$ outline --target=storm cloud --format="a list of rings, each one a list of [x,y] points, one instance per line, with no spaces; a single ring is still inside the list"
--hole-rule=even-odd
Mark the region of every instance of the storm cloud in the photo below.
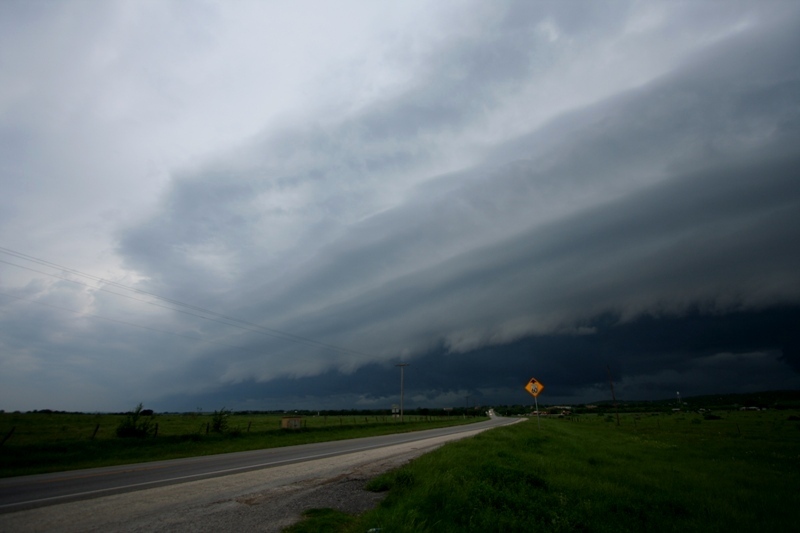
[[[162,91],[195,114],[157,115],[169,99],[130,105],[143,122],[103,124],[113,135],[97,137],[104,151],[90,149],[17,109],[39,102],[47,91],[23,88],[35,75],[23,65],[11,70],[19,95],[6,91],[0,119],[4,186],[21,201],[3,200],[3,280],[0,298],[2,401],[8,408],[120,409],[143,400],[159,409],[381,407],[398,401],[396,362],[409,362],[406,399],[419,406],[525,402],[522,385],[532,374],[546,384],[553,402],[592,401],[605,395],[606,368],[611,368],[623,397],[634,399],[696,394],[799,387],[796,331],[800,330],[800,83],[800,10],[790,3],[636,3],[578,4],[511,2],[500,5],[473,3],[412,4],[393,21],[373,7],[355,23],[337,12],[331,38],[356,25],[352,43],[333,41],[325,69],[300,52],[299,96],[275,100],[290,111],[258,111],[262,124],[244,117],[259,97],[232,78],[201,98],[173,92],[187,82],[117,65],[104,84],[116,80],[140,99]],[[198,41],[206,52],[231,53],[230,35],[245,17],[210,3],[201,9],[179,2],[166,5],[194,16],[153,69],[229,69],[218,55],[191,55],[187,44]],[[253,52],[235,73],[263,88],[281,85],[288,67],[270,72]],[[76,2],[59,12],[71,45],[86,54],[85,43],[68,32],[94,25]],[[143,13],[120,2],[101,13],[141,39]],[[189,147],[179,158],[145,142],[149,128],[174,151],[185,134]],[[29,55],[38,49],[17,32],[5,40]],[[222,108],[237,111],[239,129],[208,105],[223,99]],[[302,47],[303,41],[282,36],[260,45]],[[227,133],[197,133],[200,116]],[[32,26],[42,32],[57,21],[39,13]],[[176,15],[147,3],[161,25]],[[299,11],[278,14],[305,31]],[[116,171],[132,204],[112,188]],[[137,66],[151,57],[145,52],[127,52]],[[21,3],[3,7],[22,23]],[[72,111],[78,124],[96,124],[81,111]],[[244,4],[266,18],[270,11]],[[247,79],[247,67],[264,74]],[[414,16],[431,11],[424,25]],[[151,166],[128,162],[150,157]]]

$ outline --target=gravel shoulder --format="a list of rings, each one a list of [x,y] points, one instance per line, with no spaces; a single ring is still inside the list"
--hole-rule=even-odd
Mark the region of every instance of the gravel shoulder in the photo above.
[[[152,531],[249,531],[278,532],[300,519],[303,512],[311,508],[332,508],[353,514],[361,513],[377,505],[384,495],[364,491],[363,487],[369,479],[401,465],[450,441],[472,436],[481,430],[333,457],[203,480],[190,482],[5,514],[0,521],[0,531],[17,533],[54,531],[69,532],[120,531],[129,532]]]

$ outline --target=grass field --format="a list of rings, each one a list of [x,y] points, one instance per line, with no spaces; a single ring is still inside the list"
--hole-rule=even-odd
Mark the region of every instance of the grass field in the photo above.
[[[593,531],[684,531],[723,532],[752,531],[795,532],[800,521],[800,424],[797,411],[720,412],[721,419],[710,419],[693,413],[622,415],[620,427],[612,415],[583,415],[579,417],[542,420],[539,430],[535,419],[447,445],[371,482],[370,489],[390,491],[379,507],[356,518],[323,508],[311,511],[305,521],[287,530],[293,533],[316,531],[364,532],[376,527],[383,533],[408,532]]]
[[[355,414],[346,416],[311,416],[302,418],[303,428],[295,430],[280,429],[281,416],[262,414],[233,414],[227,417],[228,430],[223,433],[212,432],[213,415],[207,414],[159,414],[152,418],[153,424],[158,424],[157,436],[142,439],[116,437],[116,429],[125,417],[121,415],[98,414],[40,413],[0,413],[0,440],[6,439],[0,447],[0,477],[4,477],[103,466],[258,449],[403,432],[474,422],[482,418],[405,416],[403,424],[389,416],[368,416]]]

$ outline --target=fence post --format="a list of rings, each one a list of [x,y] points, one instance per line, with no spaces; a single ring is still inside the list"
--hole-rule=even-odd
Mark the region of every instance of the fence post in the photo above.
[[[1,443],[0,441],[0,446],[1,446],[11,437],[14,432],[16,428],[16,426],[15,425],[3,439]]]

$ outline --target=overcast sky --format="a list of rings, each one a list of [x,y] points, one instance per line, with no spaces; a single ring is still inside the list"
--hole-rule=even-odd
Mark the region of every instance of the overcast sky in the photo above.
[[[399,362],[405,362],[406,408],[531,403],[523,386],[532,375],[544,384],[543,403],[575,403],[608,399],[607,369],[613,375],[618,399],[657,399],[713,393],[800,388],[800,4],[795,2],[298,1],[294,2],[102,1],[39,2],[4,0],[0,10],[0,410],[124,411],[141,402],[155,410],[388,408],[399,401]]]

